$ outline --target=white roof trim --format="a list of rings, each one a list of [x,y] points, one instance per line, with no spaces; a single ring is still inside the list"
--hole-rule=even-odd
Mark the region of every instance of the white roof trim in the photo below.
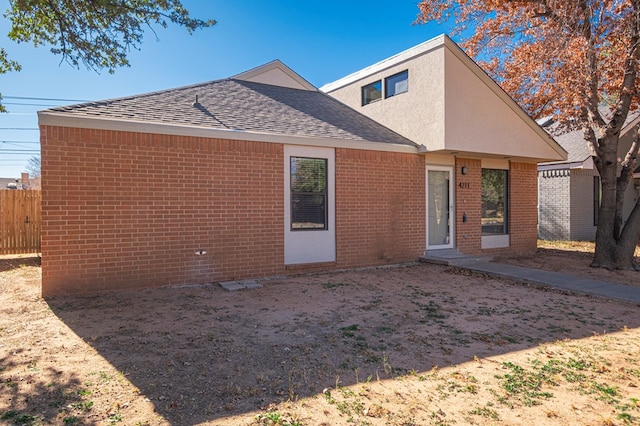
[[[640,123],[640,114],[628,124],[621,130],[620,136],[622,137]]]
[[[411,48],[390,57],[360,70],[335,81],[322,86],[319,90],[328,93],[348,85],[365,78],[371,75],[382,71],[420,55],[444,46],[447,36],[442,34]]]
[[[594,169],[594,165],[593,161],[591,157],[583,161],[571,162],[552,163],[538,164],[538,171],[550,170],[571,169],[583,169],[590,170]]]
[[[442,47],[447,48],[451,52],[491,90],[523,120],[542,139],[557,153],[563,158],[567,158],[568,153],[534,120],[471,58],[450,38],[445,33],[418,45],[347,76],[334,82],[322,86],[319,90],[328,93],[347,85],[352,84],[373,74],[377,73],[411,59],[417,56],[422,55]]]
[[[38,120],[39,125],[129,132],[211,138],[276,143],[307,146],[317,146],[391,152],[410,153],[418,153],[418,147],[406,145],[372,141],[287,135],[274,133],[223,129],[185,125],[94,117],[80,116],[48,111],[39,111]]]

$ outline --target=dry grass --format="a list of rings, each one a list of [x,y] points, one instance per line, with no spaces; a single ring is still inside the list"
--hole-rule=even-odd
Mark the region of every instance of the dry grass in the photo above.
[[[573,252],[580,252],[593,254],[595,249],[595,243],[588,241],[556,241],[538,240],[538,249],[549,249],[566,251]],[[640,244],[636,248],[636,249],[634,254],[636,258],[640,258]]]
[[[1,259],[0,268],[0,423],[10,425],[320,425],[640,425],[640,308],[636,305],[534,288],[435,265],[421,265],[313,275],[266,281],[263,289],[230,293],[216,286],[172,288],[45,301],[38,297],[40,268],[34,259]],[[541,259],[545,253],[564,264],[575,255],[590,255],[584,244],[566,243],[566,249],[556,243],[552,248],[541,246],[537,255]]]

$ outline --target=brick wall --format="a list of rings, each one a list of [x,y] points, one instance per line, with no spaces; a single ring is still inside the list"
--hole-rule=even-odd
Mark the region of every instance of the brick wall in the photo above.
[[[594,224],[594,199],[593,195],[594,177],[596,173],[594,169],[580,170],[571,170],[570,183],[570,220],[569,239],[574,241],[595,240],[595,236],[597,227]]]
[[[570,218],[571,212],[570,199],[570,171],[567,169],[563,170],[551,170],[538,172],[539,211],[539,237],[546,240],[569,240],[570,236],[571,222]]]
[[[43,269],[42,292],[44,296],[202,282],[281,273],[283,264],[283,149],[277,144],[52,127],[42,126],[42,152],[43,202],[42,265]],[[193,253],[200,247],[208,252],[203,257]]]
[[[535,252],[537,245],[537,164],[511,162],[509,173],[509,216],[510,252],[518,253]]]
[[[306,270],[354,267],[416,260],[424,249],[424,158],[417,155],[343,149],[336,149],[336,204],[337,262],[329,264],[310,265],[300,268],[285,268],[283,234],[284,206],[284,172],[283,145],[279,144],[42,126],[43,220],[42,246],[43,258],[43,296],[209,282],[301,272]],[[207,251],[206,255],[196,256],[195,251],[201,248]]]
[[[471,255],[476,255],[481,253],[481,216],[482,196],[481,178],[482,174],[481,170],[481,160],[477,159],[457,158],[455,166],[455,179],[456,185],[455,189],[456,209],[456,246],[459,252]],[[462,167],[466,167],[466,174],[462,175]],[[463,219],[466,214],[466,221]]]
[[[415,260],[424,253],[425,243],[425,169],[424,158],[419,155],[358,150],[336,149],[336,182],[337,262],[339,266],[349,267],[410,261]]]
[[[285,268],[283,233],[284,167],[283,144],[41,126],[43,194],[42,211],[43,296],[209,282],[301,272],[307,268]],[[338,148],[336,152],[336,262],[307,266],[312,269],[344,268],[376,265],[417,260],[425,249],[425,158],[419,155]],[[469,186],[456,185],[456,206],[457,248],[469,254],[481,253],[481,160],[460,158],[456,162],[456,182],[469,182]],[[513,163],[511,167],[511,250],[535,249],[535,165]],[[195,256],[197,249],[206,249],[207,255]],[[461,176],[461,166],[466,166],[468,174]]]
[[[458,251],[470,255],[491,254],[509,251],[511,253],[526,253],[536,250],[537,240],[537,195],[536,191],[537,181],[537,166],[533,164],[512,162],[509,167],[509,207],[508,211],[509,237],[509,247],[497,249],[482,249],[481,211],[482,207],[482,162],[478,159],[456,158],[456,228],[457,237],[456,242]],[[466,174],[462,175],[462,167],[466,167]],[[466,215],[466,221],[462,218]]]

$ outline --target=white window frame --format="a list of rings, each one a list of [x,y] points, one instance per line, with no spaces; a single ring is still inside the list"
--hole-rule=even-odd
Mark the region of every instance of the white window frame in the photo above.
[[[336,262],[335,207],[335,149],[307,146],[299,146],[285,145],[284,150],[284,256],[285,265],[331,262]],[[327,160],[327,229],[322,230],[314,229],[291,229],[291,177],[290,170],[292,157],[322,158]]]

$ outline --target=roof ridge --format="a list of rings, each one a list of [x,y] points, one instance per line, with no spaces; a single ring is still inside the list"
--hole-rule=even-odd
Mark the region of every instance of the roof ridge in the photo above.
[[[133,99],[141,99],[157,95],[171,93],[184,90],[220,83],[231,80],[233,79],[227,77],[222,79],[212,80],[204,82],[191,84],[167,89],[163,89],[137,94],[123,96],[119,97],[103,99],[74,104],[64,105],[46,109],[43,111],[52,111],[67,110],[71,108],[78,108],[88,106],[106,105],[113,102],[130,100]]]

